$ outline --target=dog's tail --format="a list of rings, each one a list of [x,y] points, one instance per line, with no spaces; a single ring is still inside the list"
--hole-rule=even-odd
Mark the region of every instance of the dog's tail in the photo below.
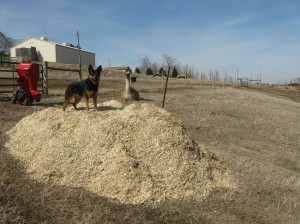
[[[71,88],[68,86],[65,91],[65,100],[67,100],[71,97],[73,93]]]

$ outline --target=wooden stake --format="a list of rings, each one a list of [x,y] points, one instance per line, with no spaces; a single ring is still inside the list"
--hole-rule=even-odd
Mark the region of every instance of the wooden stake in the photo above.
[[[164,108],[165,100],[167,89],[168,82],[170,71],[170,67],[169,65],[168,70],[166,81],[164,92],[163,99],[162,108]]]

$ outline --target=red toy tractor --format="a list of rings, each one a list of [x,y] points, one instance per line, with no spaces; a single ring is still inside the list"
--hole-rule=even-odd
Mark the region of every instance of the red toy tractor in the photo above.
[[[39,78],[39,66],[38,64],[30,63],[19,63],[17,67],[17,72],[19,76],[17,80],[18,85],[21,86],[17,89],[19,90],[14,91],[14,96],[12,100],[12,103],[16,103],[28,106],[32,105],[33,101],[39,102],[41,98],[42,95],[37,89]]]

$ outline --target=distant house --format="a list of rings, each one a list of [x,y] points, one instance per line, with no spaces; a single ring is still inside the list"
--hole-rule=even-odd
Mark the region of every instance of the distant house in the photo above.
[[[41,37],[40,39],[36,38],[30,38],[10,48],[10,53],[11,57],[21,57],[25,55],[29,55],[32,57],[32,61],[43,61],[63,63],[70,64],[78,64],[79,62],[78,48],[69,45],[65,43],[61,44],[52,42],[45,38]],[[90,65],[95,66],[95,53],[87,51],[80,49],[81,63],[83,65]]]

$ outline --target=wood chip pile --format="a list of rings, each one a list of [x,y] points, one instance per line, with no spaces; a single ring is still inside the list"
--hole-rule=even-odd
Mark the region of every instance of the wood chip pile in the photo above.
[[[7,132],[10,138],[6,145],[12,154],[23,161],[30,176],[39,181],[49,184],[62,185],[87,189],[101,196],[117,199],[123,203],[134,204],[144,203],[153,204],[165,199],[192,199],[199,200],[208,195],[211,190],[216,187],[232,187],[226,170],[204,147],[200,146],[192,139],[186,133],[181,122],[167,111],[150,104],[132,104],[125,107],[117,101],[110,101],[100,105],[100,111],[91,110],[87,112],[83,110],[76,111],[69,107],[66,112],[56,108],[48,108],[24,118],[13,128]]]

